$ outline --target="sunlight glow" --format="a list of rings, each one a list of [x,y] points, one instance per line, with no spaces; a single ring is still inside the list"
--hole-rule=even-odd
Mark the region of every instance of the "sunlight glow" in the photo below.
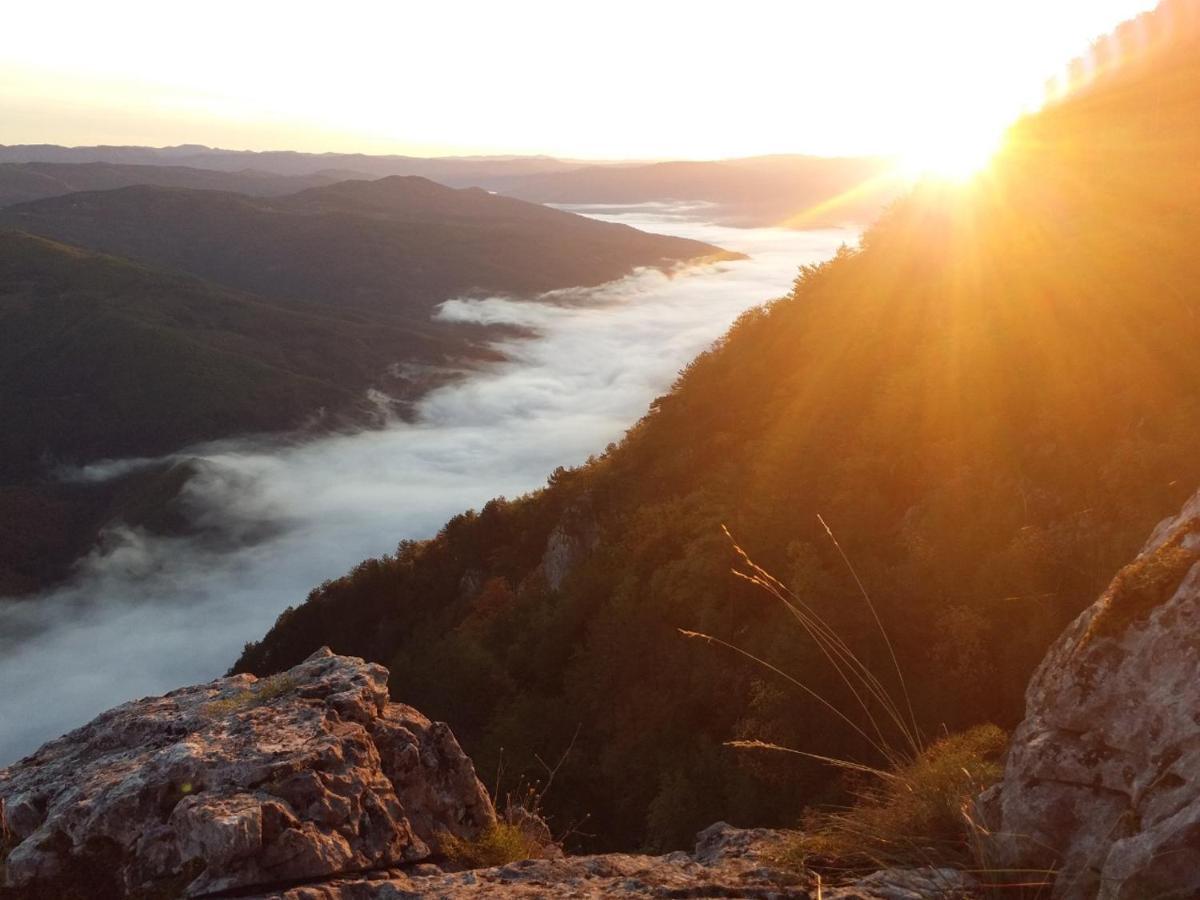
[[[958,182],[967,181],[985,169],[1002,146],[1004,134],[1008,123],[993,125],[986,123],[949,123],[944,131],[926,131],[901,155],[901,170],[910,181],[928,178]]]
[[[960,173],[977,165],[996,129],[1016,117],[1032,94],[1041,97],[1046,80],[1099,35],[1156,0],[1011,0],[1004,4],[938,0],[840,0],[836,4],[745,0],[734,15],[717,0],[589,0],[565,6],[555,0],[449,0],[435,4],[348,0],[327,8],[277,0],[208,0],[200,16],[191,5],[139,0],[62,0],[58,3],[9,3],[5,10],[5,32],[16,36],[0,54],[0,143],[147,144],[197,143],[236,148],[413,153],[540,153],[584,159],[703,159],[778,153],[906,155],[921,170]],[[989,121],[981,133],[975,117]]]

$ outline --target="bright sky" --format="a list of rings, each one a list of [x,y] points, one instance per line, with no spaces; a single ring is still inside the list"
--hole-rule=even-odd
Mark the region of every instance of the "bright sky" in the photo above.
[[[542,153],[581,158],[705,158],[787,152],[832,154],[903,153],[949,127],[996,127],[1039,97],[1045,80],[1117,22],[1154,5],[1152,0],[498,0],[340,0],[334,3],[293,0],[152,0],[58,0],[6,3],[0,59],[0,143],[149,144],[201,143],[234,148],[414,153]]]

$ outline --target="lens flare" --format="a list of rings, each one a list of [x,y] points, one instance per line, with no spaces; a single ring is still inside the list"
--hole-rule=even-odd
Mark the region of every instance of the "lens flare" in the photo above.
[[[911,180],[932,179],[960,182],[969,180],[985,170],[1002,146],[1007,127],[981,123],[959,122],[947,122],[944,127],[926,131],[917,138],[901,156],[900,165],[903,171]]]

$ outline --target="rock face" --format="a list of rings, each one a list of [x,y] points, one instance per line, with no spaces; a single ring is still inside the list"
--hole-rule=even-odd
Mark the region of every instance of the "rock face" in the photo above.
[[[419,898],[493,898],[501,899],[556,897],[585,898],[744,898],[756,900],[957,900],[968,897],[968,879],[960,873],[919,870],[879,872],[858,884],[836,888],[821,884],[814,875],[783,868],[774,861],[789,836],[781,831],[736,829],[721,822],[700,833],[695,853],[677,852],[662,856],[615,854],[520,861],[502,867],[447,874],[432,866],[406,871],[379,872],[257,895],[253,900],[415,900]]]
[[[546,546],[541,562],[542,573],[550,590],[558,590],[572,570],[594,550],[599,540],[599,530],[590,499],[585,496],[566,509],[561,518],[548,537]]]
[[[736,829],[720,822],[701,833],[694,852],[652,857],[628,854],[565,857],[552,846],[541,846],[542,857],[474,871],[443,871],[439,842],[446,832],[471,841],[498,825],[496,814],[469,761],[446,726],[432,722],[410,707],[388,701],[386,669],[322,649],[290,671],[261,680],[244,674],[119,706],[0,773],[0,898],[27,900],[100,900],[230,896],[268,900],[396,900],[400,898],[667,897],[730,897],[784,900],[960,900],[973,895],[971,877],[948,870],[890,870],[837,888],[779,861],[792,834],[777,831]],[[551,838],[542,819],[526,814],[506,819],[540,846]]]
[[[1026,719],[1015,732],[1003,781],[980,799],[981,817],[992,833],[988,846],[997,865],[1057,869],[1055,897],[1112,900],[1200,896],[1200,565],[1200,493],[1187,504],[1180,515],[1159,525],[1139,557],[1118,575],[1104,596],[1065,630],[1028,686]]]
[[[242,674],[117,707],[0,773],[3,829],[13,847],[5,862],[6,885],[20,896],[54,896],[86,886],[88,897],[140,895],[197,897],[217,892],[291,883],[419,861],[435,853],[441,831],[470,839],[496,821],[491,802],[450,730],[404,705],[388,702],[386,669],[322,649],[292,670],[263,680]]]

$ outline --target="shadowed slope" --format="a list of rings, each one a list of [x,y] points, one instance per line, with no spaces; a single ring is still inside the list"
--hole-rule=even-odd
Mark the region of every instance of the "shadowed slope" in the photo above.
[[[645,233],[490,194],[478,189],[453,190],[422,178],[396,176],[374,182],[349,181],[280,198],[255,198],[233,193],[142,187],[74,194],[11,207],[0,213],[0,224],[163,267],[181,270],[225,285],[269,296],[314,301],[387,312],[413,320],[425,321],[434,304],[474,290],[534,295],[551,289],[593,285],[620,277],[640,266],[664,266],[721,252],[717,248],[695,241]]]
[[[17,232],[0,232],[0,414],[8,425],[0,438],[2,473],[30,472],[43,460],[84,461],[103,456],[159,454],[191,442],[250,431],[276,430],[296,425],[320,409],[343,409],[353,404],[369,384],[382,382],[386,366],[402,354],[434,360],[439,347],[433,340],[372,319],[317,307],[282,308],[187,277],[160,272]]]
[[[100,524],[118,516],[134,524],[170,524],[177,515],[171,503],[189,474],[179,470],[151,472],[129,483],[89,486],[54,482],[53,467],[121,456],[157,456],[197,442],[256,432],[280,431],[319,421],[325,428],[378,413],[365,396],[371,386],[402,399],[415,389],[391,367],[399,361],[436,365],[480,350],[449,327],[405,328],[389,318],[305,304],[282,307],[189,277],[155,270],[26,234],[0,230],[0,441],[0,594],[29,590],[61,574],[64,566],[87,548]]]

